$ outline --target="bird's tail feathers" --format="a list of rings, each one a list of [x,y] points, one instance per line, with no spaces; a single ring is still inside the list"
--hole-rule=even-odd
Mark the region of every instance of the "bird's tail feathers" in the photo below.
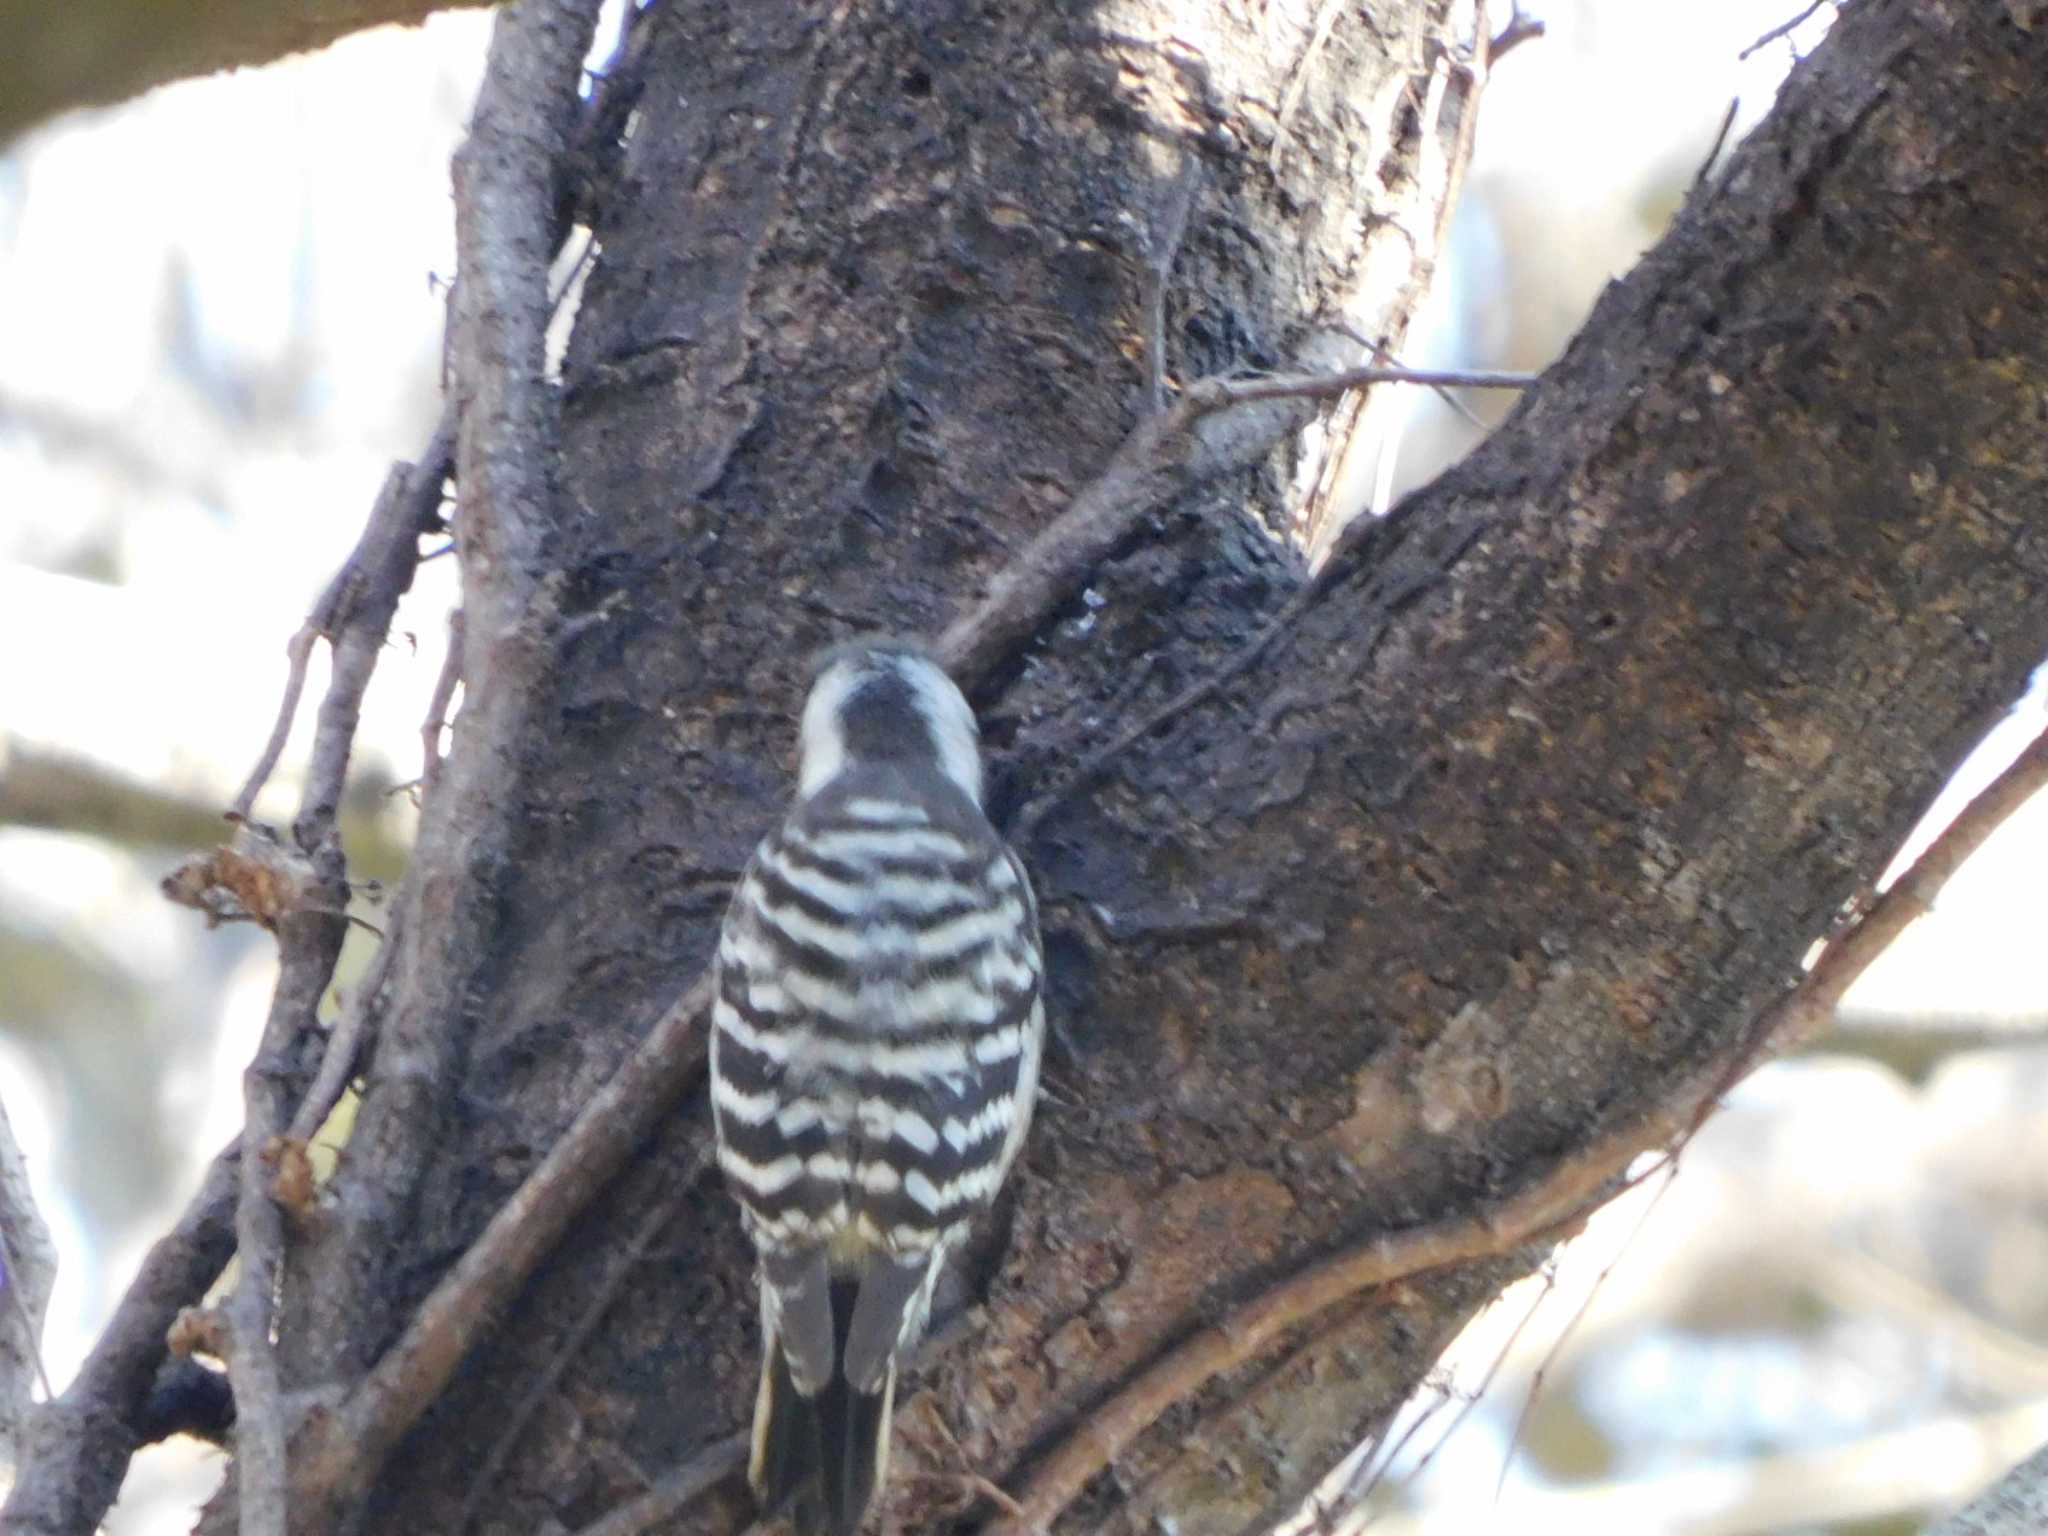
[[[889,1362],[877,1391],[858,1392],[838,1370],[820,1391],[810,1396],[798,1391],[780,1344],[771,1342],[766,1350],[754,1422],[749,1478],[764,1516],[788,1515],[796,1536],[856,1536],[875,1493],[884,1484],[889,1455],[895,1381],[895,1363]]]

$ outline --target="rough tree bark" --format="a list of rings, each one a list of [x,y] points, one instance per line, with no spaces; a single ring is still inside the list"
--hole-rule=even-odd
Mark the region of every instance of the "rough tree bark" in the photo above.
[[[1862,0],[1789,83],[1777,109],[1482,450],[1378,525],[1346,537],[1312,590],[1282,541],[1316,458],[1284,409],[1237,422],[1244,467],[1192,490],[1126,540],[1078,597],[977,679],[1001,817],[1055,789],[1091,748],[1288,619],[1247,667],[1035,814],[1024,851],[1041,889],[1062,1050],[1015,1191],[942,1300],[956,1324],[902,1404],[897,1518],[984,1517],[960,1471],[1019,1487],[1109,1393],[1207,1323],[1342,1244],[1491,1210],[1742,1047],[1750,1027],[2048,646],[2048,177],[2048,37],[2021,6]],[[332,1400],[387,1348],[408,1313],[704,961],[726,886],[779,803],[806,653],[857,629],[937,632],[1102,465],[1149,404],[1155,272],[1171,377],[1337,360],[1337,322],[1398,338],[1456,177],[1462,56],[1441,8],[968,4],[687,6],[650,12],[635,131],[591,204],[600,243],[562,377],[551,525],[517,563],[531,609],[503,638],[532,706],[470,721],[443,780],[477,787],[447,818],[497,832],[454,849],[425,840],[401,901],[407,939],[329,1216],[294,1236],[279,1336],[287,1388]],[[690,1181],[707,1118],[693,1090],[559,1249],[382,1474],[366,1529],[527,1530],[587,1524],[747,1416],[756,1343],[745,1252],[721,1193]],[[1542,1248],[1507,1250],[1334,1303],[1186,1397],[1068,1508],[1064,1530],[1170,1512],[1181,1532],[1238,1533],[1277,1516],[1414,1386],[1451,1333]],[[578,1330],[604,1277],[641,1252],[596,1329]],[[509,1412],[546,1382],[516,1448],[494,1460]],[[677,1528],[732,1527],[743,1503],[703,1502]]]

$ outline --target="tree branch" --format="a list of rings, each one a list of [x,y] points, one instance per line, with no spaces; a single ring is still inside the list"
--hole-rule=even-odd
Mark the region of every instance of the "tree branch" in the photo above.
[[[272,1343],[272,1309],[285,1242],[284,1216],[272,1193],[277,1153],[292,1101],[290,1062],[301,1036],[317,1029],[317,1010],[340,954],[349,888],[337,821],[363,698],[401,597],[411,584],[419,559],[418,540],[438,506],[453,434],[445,416],[420,466],[393,466],[358,544],[291,647],[293,665],[278,729],[229,817],[242,819],[274,762],[301,687],[312,635],[325,635],[333,651],[332,681],[320,708],[308,773],[292,838],[310,868],[293,907],[271,925],[278,936],[280,973],[258,1049],[244,1075],[245,1120],[236,1229],[241,1274],[227,1309],[233,1347],[228,1357],[239,1428],[236,1455],[242,1536],[284,1536],[287,1522],[286,1444],[291,1429],[280,1368]],[[352,1039],[322,1067],[329,1077],[346,1074]]]
[[[216,1156],[199,1191],[174,1229],[153,1246],[73,1382],[56,1401],[44,1405],[32,1421],[27,1452],[0,1519],[6,1530],[19,1536],[69,1536],[95,1528],[115,1497],[139,1439],[136,1420],[165,1355],[165,1335],[179,1312],[218,1276],[233,1249],[234,1196],[239,1186],[239,1140]]]
[[[465,702],[441,783],[426,808],[408,891],[406,938],[392,976],[398,999],[357,1129],[380,1149],[374,1187],[353,1187],[342,1246],[386,1241],[432,1147],[433,1109],[416,1091],[450,1084],[468,978],[486,950],[495,885],[519,810],[517,749],[541,676],[553,603],[542,587],[542,545],[553,523],[556,404],[543,376],[548,267],[558,240],[559,181],[577,106],[576,85],[596,27],[597,0],[527,0],[499,16],[470,134],[454,162],[459,272],[451,317],[455,407],[459,410],[457,540],[463,580]],[[325,1531],[366,1491],[389,1451],[440,1389],[490,1312],[457,1318],[436,1310],[431,1298],[400,1340],[315,1430],[294,1481],[294,1529]],[[336,1328],[375,1327],[374,1277],[359,1264],[327,1314]],[[422,906],[422,885],[452,881],[452,894]],[[396,1095],[377,1091],[391,1081],[406,1087]]]
[[[80,107],[107,106],[173,80],[272,62],[289,54],[321,48],[352,32],[389,23],[418,24],[435,11],[476,6],[485,0],[301,0],[287,8],[261,0],[73,0],[58,8],[28,0],[0,6],[0,27],[11,43],[0,59],[0,143],[7,142],[44,119]]]
[[[246,1394],[274,1402],[277,1388],[267,1340],[268,1301],[281,1241],[262,1163],[244,1170],[240,1148],[270,1143],[288,1105],[298,1105],[285,1139],[303,1141],[323,1122],[346,1082],[376,985],[390,958],[389,935],[322,1052],[314,1086],[299,1098],[310,1064],[300,1047],[339,950],[345,899],[335,821],[361,699],[398,597],[410,583],[419,531],[430,524],[438,506],[453,440],[443,421],[415,470],[395,466],[361,539],[327,588],[294,642],[294,663],[277,729],[229,815],[242,820],[281,752],[303,681],[303,651],[324,634],[337,650],[329,696],[323,701],[298,829],[302,852],[281,848],[260,829],[245,825],[233,846],[185,868],[209,883],[230,869],[236,877],[235,901],[280,935],[280,976],[263,1038],[244,1085],[253,1102],[251,1127],[216,1159],[174,1230],[156,1244],[70,1388],[38,1415],[29,1454],[3,1511],[7,1529],[49,1535],[93,1527],[111,1504],[134,1449],[151,1430],[148,1402],[172,1321],[222,1272],[246,1217],[257,1266],[272,1279],[238,1291],[236,1331],[265,1340],[262,1350],[239,1349]],[[257,1428],[258,1466],[279,1447]]]

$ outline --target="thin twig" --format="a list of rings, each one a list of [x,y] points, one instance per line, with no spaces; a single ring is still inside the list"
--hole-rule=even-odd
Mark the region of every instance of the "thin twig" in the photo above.
[[[585,1344],[610,1309],[624,1283],[638,1267],[652,1241],[673,1218],[682,1201],[696,1185],[709,1158],[701,1153],[681,1178],[669,1182],[666,1193],[646,1209],[640,1223],[589,1300],[581,1317],[565,1336],[544,1369],[527,1388],[485,1460],[476,1473],[456,1521],[457,1536],[468,1530],[485,1498],[498,1490],[499,1476],[535,1413],[551,1396],[569,1364],[581,1356]]]
[[[581,65],[595,30],[599,0],[534,0],[499,12],[469,136],[453,160],[459,278],[450,307],[459,502],[456,525],[466,627],[464,715],[485,742],[521,740],[540,686],[553,607],[542,585],[544,539],[554,520],[559,406],[544,377],[549,265],[562,233],[559,178],[575,123]],[[413,869],[462,874],[451,901],[426,903],[417,877],[407,880],[404,942],[394,957],[393,981],[405,1003],[384,1021],[378,1068],[395,1080],[447,1084],[474,966],[487,948],[494,889],[484,871],[502,867],[517,826],[519,765],[512,754],[487,751],[451,756],[443,783],[425,807]],[[530,1215],[536,1188],[530,1179],[414,1316],[394,1345],[310,1433],[294,1479],[294,1531],[323,1536],[361,1499],[399,1439],[443,1389],[454,1368],[529,1274],[545,1247],[522,1252],[499,1274],[480,1274],[508,1217]],[[337,1218],[336,1242],[388,1242],[433,1149],[432,1114],[422,1117],[417,1094],[372,1095],[357,1129],[381,1150],[377,1186],[357,1187]],[[341,1273],[329,1306],[358,1327],[382,1314],[374,1266]],[[551,1244],[573,1211],[556,1223],[536,1221],[512,1244]],[[473,1311],[456,1316],[448,1302],[466,1289],[482,1298]]]
[[[1488,49],[1489,69],[1513,49],[1527,42],[1543,37],[1546,33],[1546,26],[1542,19],[1527,15],[1518,4],[1512,6],[1510,18],[1501,31],[1493,36]]]
[[[1193,386],[1189,392],[1204,412],[1261,400],[1330,398],[1367,385],[1395,383],[1429,386],[1521,390],[1535,385],[1538,374],[1490,370],[1439,370],[1373,365],[1321,374],[1248,378],[1212,377]]]
[[[295,1110],[285,1139],[302,1143],[311,1139],[328,1119],[363,1056],[366,1035],[385,984],[397,944],[402,913],[394,912],[363,977],[350,991],[330,1032],[315,1077]]]
[[[736,1477],[745,1466],[749,1447],[749,1436],[737,1434],[704,1446],[680,1465],[663,1475],[648,1492],[574,1532],[574,1536],[639,1536],[665,1522],[713,1488]]]
[[[1200,159],[1193,151],[1184,151],[1179,171],[1167,195],[1158,230],[1153,234],[1142,278],[1146,352],[1146,409],[1155,414],[1165,409],[1168,354],[1165,331],[1165,312],[1173,265],[1182,246],[1200,182]]]
[[[463,661],[464,621],[462,610],[458,608],[449,613],[447,649],[435,684],[421,732],[423,747],[423,764],[420,785],[423,793],[430,792],[440,777],[443,759],[441,739],[449,723],[448,713],[456,688],[461,683]]]
[[[248,819],[257,797],[273,773],[288,741],[301,699],[313,645],[321,637],[333,642],[337,625],[363,583],[378,580],[387,561],[395,557],[393,531],[409,517],[418,532],[430,529],[452,458],[453,417],[445,411],[416,471],[412,469],[403,499],[384,520],[374,512],[356,546],[316,600],[303,626],[287,641],[288,676],[271,735],[246,781],[231,803],[226,818],[234,823]],[[384,509],[393,489],[388,481],[377,506]]]
[[[948,628],[933,647],[940,661],[970,693],[1075,593],[1102,561],[1158,508],[1192,483],[1264,453],[1285,429],[1285,422],[1214,451],[1197,436],[1202,419],[1250,403],[1332,397],[1373,382],[1520,389],[1534,383],[1534,375],[1470,370],[1424,370],[1378,366],[1320,374],[1244,379],[1210,377],[1192,384],[1170,408],[1137,424],[1094,479],[992,579],[984,598]]]
[[[1716,1059],[1680,1074],[1639,1118],[1597,1135],[1528,1188],[1494,1205],[1407,1231],[1383,1234],[1314,1262],[1167,1353],[1092,1413],[1031,1473],[1019,1498],[1026,1514],[993,1524],[988,1536],[1019,1536],[1046,1531],[1076,1495],[1170,1407],[1220,1373],[1256,1358],[1282,1331],[1358,1291],[1450,1265],[1498,1255],[1569,1229],[1606,1201],[1631,1162],[1646,1150],[1685,1144],[1731,1086],[1768,1055],[1797,1047],[1825,1026],[1843,994],[1902,930],[1928,909],[1947,878],[2031,795],[2048,784],[2048,734],[2042,735],[1959,815],[1894,886],[1827,946],[1813,970],[1787,996],[1762,1010],[1731,1058]]]
[[[247,820],[256,798],[275,769],[288,741],[302,693],[313,645],[325,629],[325,621],[318,616],[333,605],[341,577],[340,572],[315,606],[314,612],[287,642],[288,674],[286,684],[272,732],[251,773],[225,813],[231,822]]]
[[[355,550],[322,598],[317,620],[333,651],[332,679],[320,707],[306,783],[293,835],[312,872],[301,903],[269,925],[278,936],[280,972],[261,1039],[244,1077],[245,1119],[236,1230],[241,1275],[226,1309],[234,1343],[228,1360],[239,1425],[236,1458],[240,1529],[244,1536],[285,1536],[288,1508],[287,1442],[290,1433],[281,1370],[271,1343],[272,1312],[285,1246],[285,1218],[272,1194],[272,1151],[286,1125],[291,1095],[290,1063],[302,1034],[316,1028],[318,1004],[330,980],[345,936],[346,867],[336,822],[363,699],[397,607],[417,568],[423,482],[437,502],[444,467],[432,463],[418,474],[408,465],[393,466]]]
[[[1740,96],[1732,98],[1722,118],[1710,147],[1699,167],[1691,185],[1691,191],[1696,192],[1707,183],[1711,171],[1726,145],[1740,107]]]
[[[1243,672],[1262,655],[1277,637],[1293,626],[1320,591],[1313,582],[1298,589],[1278,613],[1252,640],[1137,722],[1091,753],[1067,776],[1020,811],[1009,834],[1018,846],[1028,846],[1046,815],[1095,778],[1122,755],[1153,732],[1198,705]]]
[[[1676,1150],[1658,1162],[1664,1177],[1642,1208],[1627,1235],[1610,1255],[1561,1329],[1557,1332],[1532,1375],[1504,1451],[1494,1493],[1496,1505],[1502,1500],[1517,1449],[1554,1366],[1609,1278],[1634,1245],[1678,1175]],[[1555,1285],[1555,1276],[1553,1271],[1544,1294]],[[1690,1141],[1690,1133],[1681,1140]]]
[[[8,1530],[47,1536],[95,1527],[112,1503],[135,1447],[144,1405],[165,1355],[165,1336],[176,1315],[218,1277],[234,1247],[240,1195],[247,1192],[239,1139],[215,1158],[204,1181],[172,1231],[156,1243],[70,1387],[39,1416],[33,1455],[25,1458],[5,1509]],[[307,647],[320,634],[334,635],[346,595],[397,582],[412,541],[402,534],[408,515],[414,528],[427,527],[438,504],[453,435],[446,415],[408,484],[402,516],[376,518],[322,596],[302,633]],[[360,1009],[346,1010],[287,1135],[303,1141],[324,1119],[346,1078],[360,1024]],[[230,815],[244,819],[281,753],[304,684],[304,660],[296,657],[276,729]],[[332,968],[320,974],[316,955],[283,968],[272,1014],[308,1021]],[[308,777],[307,803],[337,801],[346,754],[315,751],[322,765]],[[293,1100],[305,1063],[259,1051],[261,1071],[289,1073],[279,1085],[283,1103]],[[305,916],[307,927],[342,911],[338,890]],[[339,729],[344,714],[322,709],[328,731]],[[389,951],[381,947],[372,975],[380,975]],[[252,1317],[244,1321],[251,1334],[266,1332]],[[260,1223],[268,1195],[251,1207]],[[260,1398],[267,1384],[258,1380],[248,1389]],[[249,1288],[252,1296],[268,1296],[260,1285]],[[337,665],[338,680],[350,669]]]
[[[1738,54],[1738,62],[1745,61],[1751,56],[1779,39],[1787,37],[1830,2],[1830,0],[1813,0],[1798,13],[1786,21],[1768,30]]]
[[[1285,149],[1292,137],[1291,124],[1306,90],[1310,72],[1318,55],[1327,42],[1342,8],[1338,0],[1323,0],[1311,24],[1310,35],[1301,55],[1290,72],[1276,119],[1267,158],[1267,173],[1277,173]]]

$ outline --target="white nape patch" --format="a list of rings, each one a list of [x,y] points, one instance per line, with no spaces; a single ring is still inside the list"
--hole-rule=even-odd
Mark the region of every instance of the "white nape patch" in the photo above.
[[[929,815],[923,808],[910,802],[866,797],[848,797],[843,806],[844,814],[851,820],[877,826],[920,827],[929,825]]]
[[[800,748],[799,793],[806,798],[815,794],[840,773],[848,762],[847,746],[839,719],[852,693],[863,679],[864,669],[857,658],[846,658],[831,665],[814,683],[802,715],[799,732]]]
[[[981,804],[982,772],[978,741],[978,726],[972,710],[954,681],[930,659],[911,654],[899,654],[894,658],[899,673],[910,686],[915,704],[930,728],[939,756],[940,770],[977,806]]]
[[[978,806],[981,800],[982,774],[975,717],[960,690],[935,662],[910,652],[882,649],[856,652],[832,663],[813,685],[800,722],[800,796],[812,797],[848,766],[849,754],[841,719],[848,702],[864,682],[891,667],[909,688],[912,703],[929,728],[940,772]]]

